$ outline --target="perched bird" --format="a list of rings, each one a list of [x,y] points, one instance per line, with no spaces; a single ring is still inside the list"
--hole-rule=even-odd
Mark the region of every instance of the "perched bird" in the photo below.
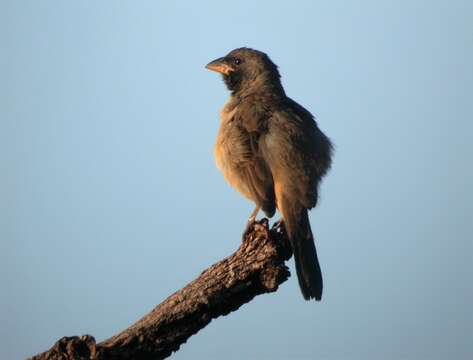
[[[215,147],[216,164],[229,184],[255,203],[256,207],[249,219],[249,224],[253,223],[261,208],[269,218],[273,216],[277,207],[281,214],[293,251],[298,279],[303,297],[307,300],[314,298],[320,301],[322,294],[323,280],[308,216],[308,210],[316,206],[318,198],[318,185],[331,166],[332,146],[330,140],[318,127],[311,113],[286,95],[280,80],[280,75],[276,66],[265,53],[249,48],[240,48],[232,51],[226,55],[207,64],[206,68],[222,74],[224,82],[231,92],[230,98],[221,111],[221,124]]]

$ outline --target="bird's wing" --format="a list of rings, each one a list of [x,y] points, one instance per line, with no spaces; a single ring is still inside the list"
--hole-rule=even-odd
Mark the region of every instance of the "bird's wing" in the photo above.
[[[240,174],[249,191],[251,192],[253,200],[261,207],[268,217],[273,217],[275,210],[275,204],[274,185],[271,172],[262,155],[260,150],[261,132],[257,129],[248,128],[244,122],[240,122],[240,129],[242,136],[240,143],[240,162],[239,164]]]
[[[332,146],[329,140],[319,129],[311,114],[301,106],[288,98],[284,105],[273,112],[268,124],[268,130],[261,144],[261,152],[273,175],[276,191],[276,199],[279,191],[281,197],[287,198],[287,202],[296,207],[312,208],[316,205],[318,196],[317,189],[319,182],[330,166]]]

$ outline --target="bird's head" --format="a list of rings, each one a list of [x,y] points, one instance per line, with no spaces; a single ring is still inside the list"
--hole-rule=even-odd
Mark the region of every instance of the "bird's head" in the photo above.
[[[234,94],[247,94],[259,91],[283,92],[277,67],[264,52],[248,48],[239,48],[232,51],[225,56],[217,59],[206,65],[207,69],[221,73],[224,81],[230,91]]]

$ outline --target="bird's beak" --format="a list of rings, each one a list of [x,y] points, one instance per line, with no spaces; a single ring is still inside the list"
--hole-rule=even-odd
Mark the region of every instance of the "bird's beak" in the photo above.
[[[234,69],[233,67],[229,65],[227,59],[224,57],[215,60],[209,63],[205,66],[208,69],[225,75],[229,75]]]

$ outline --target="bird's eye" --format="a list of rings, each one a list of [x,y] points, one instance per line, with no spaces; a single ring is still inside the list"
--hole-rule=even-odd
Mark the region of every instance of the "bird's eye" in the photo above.
[[[234,64],[238,65],[241,64],[241,60],[239,58],[235,58],[234,60]]]

